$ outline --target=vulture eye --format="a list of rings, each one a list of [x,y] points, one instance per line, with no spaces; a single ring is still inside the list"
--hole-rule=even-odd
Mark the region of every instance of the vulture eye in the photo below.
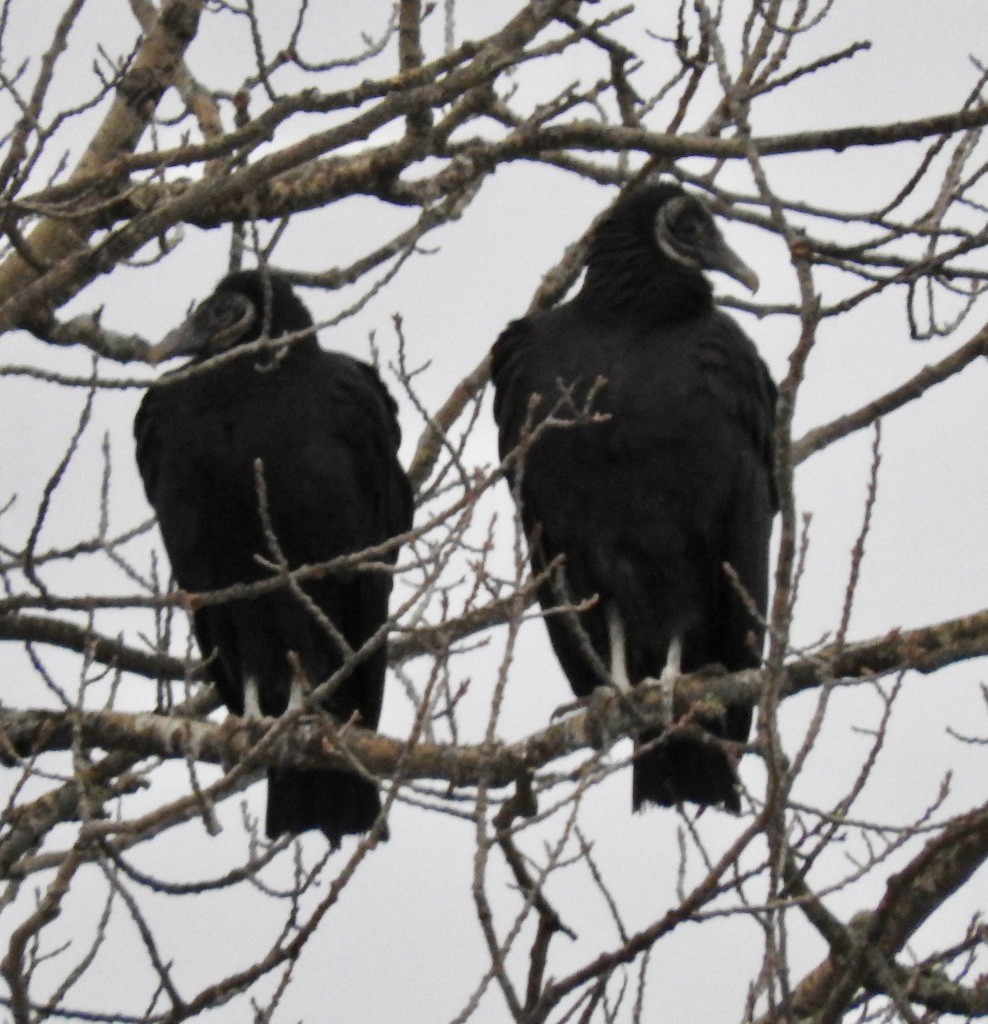
[[[666,202],[656,214],[655,237],[659,249],[675,262],[703,268],[702,253],[709,241],[717,235],[716,229],[703,207],[687,196],[677,196]]]
[[[726,243],[711,214],[704,204],[693,196],[681,195],[667,200],[659,209],[655,218],[655,241],[660,252],[675,264],[699,271],[717,270],[729,275],[753,292],[758,288],[758,277]]]
[[[688,211],[681,215],[673,222],[672,227],[673,232],[676,236],[684,241],[690,242],[694,242],[699,238],[702,233],[702,225],[699,219],[693,211]]]
[[[251,309],[252,305],[246,297],[235,293],[227,293],[218,295],[201,304],[196,311],[195,318],[203,328],[214,330],[221,330],[233,324],[240,322]]]
[[[666,225],[674,241],[683,243],[690,247],[696,247],[701,244],[716,231],[711,219],[705,210],[687,197],[677,197],[668,204],[668,212],[666,218]]]
[[[254,306],[246,296],[233,292],[219,293],[200,305],[192,315],[196,328],[208,341],[209,349],[216,352],[221,351],[241,339],[254,320]]]

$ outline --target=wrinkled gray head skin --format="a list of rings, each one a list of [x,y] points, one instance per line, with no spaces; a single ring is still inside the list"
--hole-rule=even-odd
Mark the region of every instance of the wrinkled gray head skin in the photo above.
[[[219,290],[197,305],[185,321],[170,332],[148,351],[148,361],[154,364],[175,356],[188,355],[207,358],[229,349],[242,341],[252,332],[257,320],[257,311],[253,302],[244,294],[230,290]]]
[[[680,192],[667,199],[656,211],[654,223],[655,240],[660,250],[673,261],[686,267],[701,271],[720,271],[732,277],[752,292],[758,290],[759,278],[727,244],[706,204],[696,196]]]
[[[211,295],[196,306],[185,321],[149,350],[147,359],[156,364],[170,357],[185,355],[202,360],[264,336],[278,338],[290,334],[300,340],[315,344],[312,318],[304,303],[298,298],[285,275],[268,269],[257,268],[230,273],[220,281]]]

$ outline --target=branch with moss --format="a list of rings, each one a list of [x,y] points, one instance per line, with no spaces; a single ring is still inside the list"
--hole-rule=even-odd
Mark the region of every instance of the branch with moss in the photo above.
[[[118,84],[114,102],[69,179],[88,178],[95,174],[105,174],[116,158],[135,149],[151,121],[161,96],[173,82],[185,52],[195,36],[203,5],[202,0],[167,0],[150,30],[146,33],[131,65]],[[81,247],[97,226],[94,221],[79,217],[43,220],[25,240],[28,251],[39,266],[51,267]],[[30,285],[39,272],[19,255],[13,253],[0,267],[0,296],[13,296]]]
[[[664,720],[665,708],[661,688],[643,688],[631,696],[601,691],[592,709],[579,711],[517,742],[469,746],[419,743],[410,752],[402,741],[348,726],[342,732],[318,718],[301,718],[287,729],[281,719],[282,734],[266,747],[263,764],[298,768],[345,767],[353,757],[379,778],[393,777],[399,765],[401,780],[438,779],[456,786],[507,786],[520,776],[582,749],[598,749]],[[272,727],[272,721],[245,721],[230,715],[221,725],[148,712],[11,710],[0,711],[0,731],[7,760],[70,748],[77,735],[84,746],[168,758],[192,758],[215,764],[233,764],[251,756]],[[786,666],[782,692],[785,696],[840,678],[869,677],[911,669],[927,674],[952,663],[988,655],[988,610],[964,618],[828,650]],[[675,690],[677,716],[709,700],[720,704],[757,704],[764,684],[762,670],[748,670],[728,675],[695,674],[678,679]]]

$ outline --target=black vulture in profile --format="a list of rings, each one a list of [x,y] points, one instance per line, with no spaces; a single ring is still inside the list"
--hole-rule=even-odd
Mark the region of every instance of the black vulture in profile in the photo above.
[[[412,515],[409,484],[395,456],[400,440],[395,403],[374,369],[358,360],[319,348],[310,314],[282,275],[250,270],[227,275],[183,323],[152,350],[152,361],[190,353],[193,365],[262,337],[296,336],[290,344],[276,350],[250,351],[170,381],[168,374],[148,389],[135,419],[137,461],[179,587],[199,593],[272,577],[257,559],[274,559],[269,535],[264,532],[254,461],[261,460],[271,530],[286,561],[293,568],[365,549],[409,529]],[[303,698],[306,683],[316,687],[343,665],[343,651],[317,613],[326,616],[352,649],[358,649],[386,621],[392,581],[387,572],[353,571],[303,583],[311,608],[285,587],[256,597],[200,607],[193,615],[196,638],[227,708],[236,715],[279,715]],[[374,782],[345,771],[272,770],[268,774],[267,836],[321,829],[335,847],[343,835],[369,830],[381,807]],[[382,643],[345,677],[322,705],[338,721],[376,728],[382,703],[387,651]]]
[[[754,345],[733,319],[716,307],[704,271],[722,270],[754,291],[758,278],[726,244],[704,202],[673,184],[650,182],[618,201],[591,239],[585,282],[573,301],[511,323],[493,346],[492,370],[501,457],[515,450],[524,434],[549,416],[565,425],[544,425],[511,473],[536,572],[563,555],[562,570],[539,591],[544,610],[595,600],[587,610],[551,613],[545,620],[557,658],[578,697],[609,683],[623,688],[717,665],[731,671],[759,664],[763,630],[723,566],[729,565],[758,613],[766,611],[768,545],[777,502],[773,480],[774,384]],[[690,801],[740,810],[736,771],[722,746],[681,732],[649,733],[634,765],[633,806]],[[714,736],[744,742],[752,722],[750,709],[731,705],[722,717],[705,716],[701,722]]]

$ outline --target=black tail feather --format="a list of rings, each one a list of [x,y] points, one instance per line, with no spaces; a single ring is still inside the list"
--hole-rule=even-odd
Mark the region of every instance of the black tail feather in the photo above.
[[[381,809],[378,789],[374,783],[351,773],[333,770],[299,771],[273,768],[268,774],[266,833],[272,840],[283,833],[298,834],[311,829],[319,829],[325,834],[334,849],[338,847],[343,836],[364,833],[371,829]],[[386,829],[381,836],[387,838]]]
[[[688,801],[704,806],[720,806],[735,813],[740,813],[739,782],[735,765],[726,751],[716,743],[672,733],[638,755],[633,766],[633,808],[637,811],[650,802],[660,806],[673,806],[682,801]],[[640,742],[651,742],[661,737],[660,732],[642,735]]]

